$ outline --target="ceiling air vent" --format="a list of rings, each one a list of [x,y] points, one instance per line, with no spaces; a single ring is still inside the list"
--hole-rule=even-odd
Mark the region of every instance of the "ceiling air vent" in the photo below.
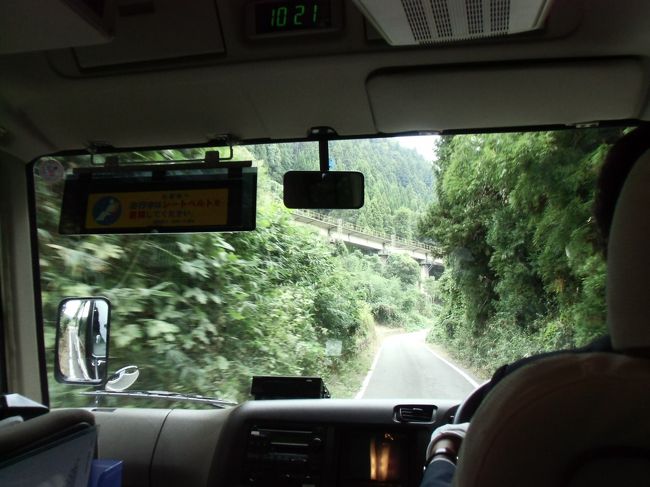
[[[394,410],[394,420],[398,422],[407,423],[433,423],[435,420],[435,412],[437,408],[432,405],[397,405]]]
[[[354,0],[355,4],[389,44],[396,46],[437,44],[515,34],[536,30],[543,26],[552,0],[369,0]]]

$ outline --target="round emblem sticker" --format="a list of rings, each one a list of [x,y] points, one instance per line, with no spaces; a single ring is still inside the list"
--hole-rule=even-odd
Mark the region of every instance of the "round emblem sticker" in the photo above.
[[[105,196],[98,200],[95,204],[92,212],[95,223],[102,225],[113,225],[119,218],[122,211],[121,203],[117,198],[110,196]]]
[[[53,183],[59,181],[63,179],[65,171],[63,165],[58,161],[54,159],[46,159],[40,163],[39,168],[39,174],[43,180],[49,183]]]

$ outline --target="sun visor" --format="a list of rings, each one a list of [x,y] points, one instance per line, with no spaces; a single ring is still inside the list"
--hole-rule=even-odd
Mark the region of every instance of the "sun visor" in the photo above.
[[[646,91],[642,67],[638,61],[630,59],[604,61],[527,63],[512,65],[482,65],[478,67],[415,68],[378,71],[368,78],[366,86],[377,130],[384,133],[471,128],[482,128],[582,123],[594,121],[636,118]]]

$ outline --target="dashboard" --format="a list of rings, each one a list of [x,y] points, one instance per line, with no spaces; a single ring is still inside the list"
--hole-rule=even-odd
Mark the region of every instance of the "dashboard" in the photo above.
[[[96,422],[100,425],[99,454],[101,458],[115,458],[124,460],[124,487],[144,485],[159,486],[175,485],[220,486],[270,485],[279,486],[354,486],[403,487],[418,486],[421,480],[425,452],[432,429],[450,421],[456,405],[453,401],[395,400],[351,400],[315,399],[298,400],[250,401],[231,409],[208,411],[149,409],[95,409]]]

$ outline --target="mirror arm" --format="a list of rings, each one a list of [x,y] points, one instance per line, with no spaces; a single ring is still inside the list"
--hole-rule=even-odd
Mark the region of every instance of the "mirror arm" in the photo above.
[[[319,152],[320,172],[327,172],[330,170],[329,155],[329,143],[327,137],[320,137],[319,140]]]
[[[308,131],[308,135],[310,138],[318,140],[319,146],[319,155],[320,171],[323,173],[330,171],[329,154],[329,148],[328,143],[330,138],[337,138],[337,133],[333,128],[325,126],[319,126],[317,127],[313,127]]]

